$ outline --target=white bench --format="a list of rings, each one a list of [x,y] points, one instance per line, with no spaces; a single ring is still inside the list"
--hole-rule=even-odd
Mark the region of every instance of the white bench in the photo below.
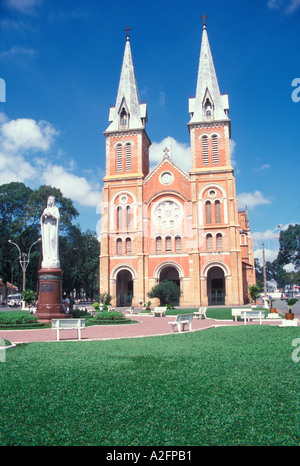
[[[52,329],[56,329],[57,331],[57,341],[59,341],[60,330],[77,330],[78,334],[78,339],[81,340],[81,330],[85,328],[85,319],[73,319],[70,318],[66,319],[52,319]]]
[[[246,311],[245,310],[244,308],[232,308],[232,311],[231,312],[233,317],[235,317],[235,321],[237,321],[237,317],[241,317],[241,315],[242,311]]]
[[[199,310],[193,313],[194,316],[199,318],[200,320],[203,316],[203,318],[206,318],[206,312],[207,308],[205,307],[200,307]]]
[[[249,321],[253,319],[258,319],[259,317],[259,322],[261,326],[261,320],[263,316],[264,318],[265,312],[264,310],[247,310],[243,309],[241,313],[241,317],[244,318],[244,323],[246,326],[246,320],[248,319]]]
[[[162,316],[165,316],[167,308],[168,307],[154,307],[154,308],[151,312],[154,316],[158,315]]]
[[[184,326],[187,325],[189,326],[189,330],[192,330],[192,325],[193,314],[178,314],[174,322],[168,322],[172,327],[171,331],[172,330],[173,332],[176,325],[179,333],[180,332],[183,330],[184,330]]]

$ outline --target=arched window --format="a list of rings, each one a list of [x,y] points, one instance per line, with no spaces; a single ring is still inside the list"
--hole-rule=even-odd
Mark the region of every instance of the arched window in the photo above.
[[[217,249],[219,251],[223,249],[223,238],[221,233],[218,233],[216,237]]]
[[[212,234],[207,234],[206,239],[206,247],[207,251],[211,251],[213,248],[213,241]]]
[[[166,241],[165,245],[166,243],[166,252],[171,252],[172,250],[171,236],[167,236],[165,240]]]
[[[220,201],[217,200],[215,203],[215,222],[217,223],[221,223],[221,212]]]
[[[122,144],[117,144],[116,149],[116,171],[118,172],[122,172]]]
[[[176,252],[180,252],[181,250],[181,238],[180,236],[176,236],[175,239],[175,250]]]
[[[207,201],[205,205],[206,211],[206,223],[209,224],[212,222],[211,213],[211,202],[209,201]]]
[[[160,236],[156,238],[156,253],[161,253],[162,251],[162,239]]]
[[[124,107],[123,106],[120,116],[120,127],[125,128],[129,127],[128,126],[128,115]]]
[[[116,251],[117,255],[122,255],[122,239],[118,238],[116,242]]]
[[[126,208],[126,225],[127,229],[131,228],[131,208],[132,207],[128,206]]]
[[[120,206],[118,206],[116,212],[116,222],[117,230],[123,229],[122,228],[122,207]]]
[[[205,134],[201,139],[202,139],[202,155],[203,165],[208,165],[209,163],[208,143],[208,138]]]
[[[131,240],[130,238],[126,238],[126,254],[131,254],[132,250],[131,245]]]
[[[217,135],[213,135],[211,139],[212,139],[212,150],[213,160],[213,164],[219,164],[219,154],[218,141],[218,137]]]
[[[125,147],[125,151],[126,163],[125,162],[126,168],[126,172],[131,171],[132,166],[131,161],[131,143],[126,143]]]

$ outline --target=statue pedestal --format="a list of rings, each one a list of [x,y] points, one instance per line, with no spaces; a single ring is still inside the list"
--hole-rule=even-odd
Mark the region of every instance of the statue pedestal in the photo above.
[[[59,268],[43,268],[38,271],[39,279],[39,299],[38,303],[36,316],[38,317],[38,320],[45,321],[51,321],[51,319],[64,318],[71,317],[71,315],[63,313],[62,298],[62,277],[63,271]]]

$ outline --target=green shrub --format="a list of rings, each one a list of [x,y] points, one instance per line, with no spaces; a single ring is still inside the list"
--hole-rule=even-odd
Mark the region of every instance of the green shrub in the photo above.
[[[0,328],[6,328],[10,327],[14,328],[27,327],[36,327],[45,326],[44,322],[39,322],[36,316],[32,315],[27,312],[18,311],[14,312],[0,312]]]
[[[122,313],[123,312],[115,311],[102,311],[98,313],[94,318],[98,320],[112,321],[119,320],[126,320],[126,319]]]
[[[86,318],[90,318],[91,316],[91,314],[86,310],[78,309],[74,309],[73,312],[73,317],[75,318],[79,318],[83,317]]]

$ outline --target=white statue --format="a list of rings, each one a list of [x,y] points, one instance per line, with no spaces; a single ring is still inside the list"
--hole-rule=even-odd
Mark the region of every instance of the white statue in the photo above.
[[[47,207],[45,208],[41,217],[42,248],[43,255],[42,268],[60,268],[59,253],[58,242],[59,244],[59,226],[60,216],[58,208],[56,206],[55,199],[53,196],[49,196],[47,202]]]

